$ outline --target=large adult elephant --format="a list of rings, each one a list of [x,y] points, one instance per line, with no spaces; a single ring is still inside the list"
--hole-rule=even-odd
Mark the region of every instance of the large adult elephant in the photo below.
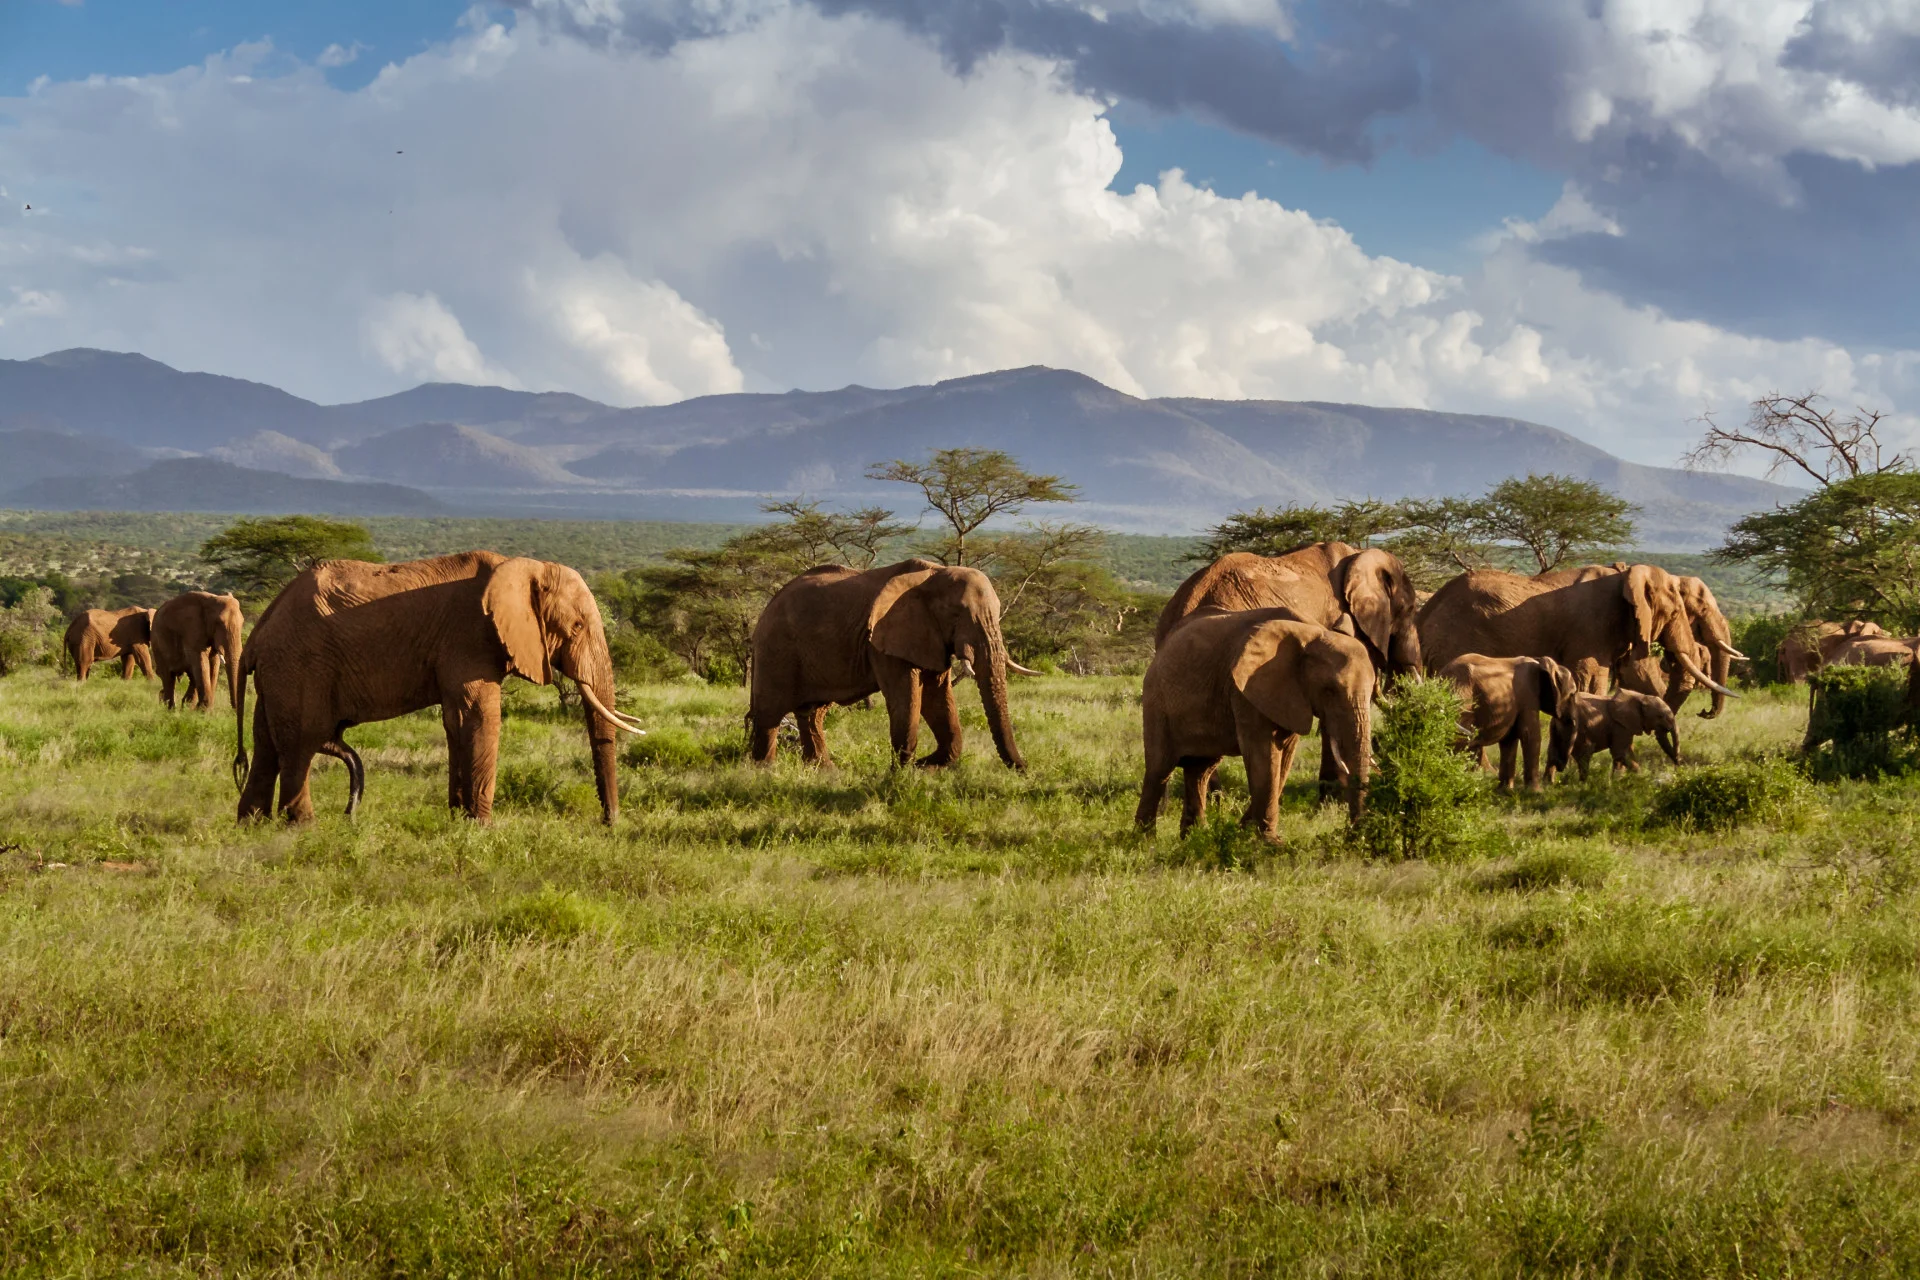
[[[1422,664],[1415,592],[1398,557],[1380,549],[1360,549],[1338,541],[1307,545],[1277,557],[1231,552],[1186,578],[1164,607],[1156,629],[1156,648],[1182,620],[1203,607],[1235,611],[1287,608],[1305,621],[1355,636],[1364,643],[1379,675],[1418,673]]]
[[[1795,625],[1782,640],[1776,650],[1776,666],[1784,682],[1792,684],[1804,683],[1808,676],[1826,666],[1841,649],[1856,638],[1884,637],[1888,634],[1877,623],[1858,619],[1844,624],[1813,620]]]
[[[152,648],[164,703],[170,710],[175,707],[174,684],[184,674],[189,684],[188,702],[204,710],[211,710],[219,663],[225,663],[231,705],[239,705],[243,616],[240,604],[234,596],[194,590],[174,597],[155,609],[152,624]]]
[[[1738,697],[1702,669],[1709,659],[1695,636],[1684,593],[1675,576],[1655,566],[1640,564],[1616,571],[1535,578],[1498,571],[1469,571],[1447,582],[1421,609],[1418,621],[1421,649],[1429,670],[1436,671],[1466,653],[1500,657],[1550,657],[1574,671],[1589,692],[1603,692],[1606,673],[1626,663],[1650,657],[1652,643],[1659,642],[1674,661],[1676,671],[1721,694]]]
[[[1176,766],[1183,770],[1182,834],[1204,818],[1207,791],[1220,759],[1234,754],[1245,758],[1251,799],[1241,821],[1269,839],[1275,837],[1279,802],[1299,738],[1319,722],[1323,741],[1331,745],[1352,822],[1361,816],[1371,763],[1370,706],[1376,679],[1370,655],[1358,639],[1300,619],[1288,608],[1223,612],[1207,610],[1177,624],[1161,644],[1143,679],[1142,712],[1145,765],[1135,825],[1153,831],[1168,779]]]
[[[819,566],[783,585],[763,610],[753,631],[749,726],[751,759],[764,764],[774,757],[779,724],[790,713],[798,723],[804,760],[831,764],[822,729],[826,708],[882,693],[887,706],[892,750],[897,764],[912,761],[922,716],[935,734],[935,750],[917,763],[942,767],[960,758],[962,739],[952,675],[955,658],[978,683],[990,731],[1001,759],[1016,770],[1026,767],[1016,746],[1008,708],[1007,671],[1026,671],[1009,660],[1000,628],[1000,605],[990,580],[980,571],[916,558],[862,572],[842,566]]]
[[[346,760],[350,773],[350,814],[358,801],[365,772],[341,736],[348,727],[440,705],[449,753],[448,804],[485,823],[491,818],[501,720],[499,687],[509,674],[543,685],[562,673],[578,683],[604,822],[618,818],[615,731],[642,732],[615,708],[613,669],[597,601],[578,573],[562,564],[474,551],[398,564],[327,560],[301,573],[270,603],[244,647],[234,706],[240,745],[234,767],[246,771],[238,811],[243,820],[270,812],[277,782],[279,812],[296,822],[312,818],[309,772],[314,754],[323,752]],[[245,676],[255,680],[254,755],[249,769],[245,751]]]
[[[1834,649],[1828,664],[1834,666],[1909,666],[1920,649],[1920,638],[1882,635],[1876,636],[1861,635],[1852,637]]]
[[[147,679],[155,675],[151,651],[152,626],[154,610],[142,607],[132,607],[114,611],[91,608],[75,614],[64,636],[65,649],[73,664],[77,680],[85,682],[95,661],[121,660],[122,680],[131,678],[136,666]]]
[[[1704,666],[1714,682],[1726,686],[1732,663],[1749,659],[1732,644],[1731,627],[1707,584],[1696,576],[1676,576],[1692,633],[1706,660]],[[1696,682],[1669,657],[1662,663],[1649,658],[1625,663],[1615,673],[1620,688],[1661,697],[1677,715]],[[1725,693],[1714,691],[1708,708],[1699,713],[1702,718],[1714,718],[1724,710]]]

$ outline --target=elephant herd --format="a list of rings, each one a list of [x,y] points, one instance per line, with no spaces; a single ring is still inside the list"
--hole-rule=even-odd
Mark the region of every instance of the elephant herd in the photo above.
[[[1462,748],[1499,748],[1501,785],[1540,785],[1543,715],[1549,724],[1546,776],[1607,749],[1617,770],[1635,768],[1632,739],[1648,733],[1678,761],[1677,710],[1695,687],[1711,692],[1708,718],[1721,712],[1731,663],[1744,660],[1707,585],[1650,565],[1620,563],[1531,576],[1491,570],[1466,571],[1423,600],[1392,553],[1325,541],[1276,556],[1230,553],[1189,576],[1163,608],[1141,694],[1145,766],[1135,823],[1151,830],[1174,768],[1183,770],[1182,830],[1202,820],[1216,766],[1226,755],[1245,758],[1251,796],[1243,821],[1270,837],[1299,737],[1320,726],[1322,795],[1342,794],[1351,819],[1361,816],[1372,766],[1371,702],[1386,683],[1429,676],[1450,681],[1463,695]],[[153,610],[87,611],[74,619],[66,640],[78,676],[105,659],[161,676],[169,707],[175,678],[188,677],[191,702],[206,709],[223,662],[235,715],[239,817],[311,818],[310,765],[322,753],[347,764],[351,814],[364,794],[364,765],[343,735],[353,726],[438,706],[448,746],[448,804],[483,822],[491,817],[501,722],[501,683],[512,674],[543,685],[562,674],[578,684],[603,821],[617,819],[616,735],[645,732],[616,706],[613,664],[598,604],[580,574],[561,564],[476,551],[397,564],[327,561],[305,570],[272,600],[242,647],[240,607],[232,597],[191,591]],[[950,765],[963,750],[955,680],[973,677],[1000,760],[1023,770],[1009,705],[1009,673],[1032,674],[1009,658],[993,584],[980,570],[915,559],[863,571],[827,565],[800,574],[770,598],[751,634],[749,756],[768,763],[791,716],[805,761],[831,764],[823,729],[827,708],[882,696],[895,763],[913,763],[922,720],[935,740],[920,766]],[[1867,623],[1789,636],[1800,669],[1905,645]],[[255,684],[251,755],[247,752],[247,677]]]

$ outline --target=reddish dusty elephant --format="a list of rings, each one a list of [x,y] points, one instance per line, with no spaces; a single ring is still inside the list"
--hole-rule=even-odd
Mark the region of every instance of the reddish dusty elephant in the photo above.
[[[74,615],[65,634],[64,644],[78,680],[86,681],[93,663],[119,658],[123,680],[130,679],[136,667],[149,679],[155,675],[151,651],[152,625],[154,610],[142,607],[132,607],[114,611],[90,609]]]
[[[238,705],[243,621],[241,606],[234,596],[195,591],[173,597],[154,610],[152,649],[164,703],[170,710],[175,707],[174,684],[184,674],[189,684],[188,704],[209,711],[220,664],[225,663],[231,705]]]

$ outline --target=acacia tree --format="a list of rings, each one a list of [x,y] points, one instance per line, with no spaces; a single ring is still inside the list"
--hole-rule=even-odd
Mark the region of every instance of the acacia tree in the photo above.
[[[928,510],[940,514],[950,529],[930,550],[941,562],[952,565],[980,564],[980,557],[968,546],[968,539],[990,519],[1016,513],[1035,503],[1074,502],[1079,488],[1056,476],[1028,472],[1009,454],[996,450],[959,448],[938,450],[922,463],[898,459],[871,467],[866,474],[870,479],[911,484],[921,489]]]
[[[323,560],[336,559],[383,562],[367,530],[358,524],[298,515],[241,519],[202,545],[199,556],[216,570],[220,583],[249,599],[270,598],[298,574]]]
[[[1474,529],[1486,542],[1533,557],[1536,572],[1547,573],[1572,558],[1586,558],[1630,544],[1635,529],[1629,515],[1637,508],[1592,482],[1567,476],[1530,474],[1523,479],[1510,478],[1497,484],[1481,499],[1470,519]]]
[[[1795,397],[1773,392],[1751,402],[1747,422],[1740,428],[1722,428],[1709,413],[1698,419],[1707,427],[1700,441],[1682,457],[1688,470],[1724,466],[1740,455],[1758,452],[1768,459],[1767,477],[1772,478],[1783,470],[1800,472],[1822,487],[1863,475],[1910,469],[1911,459],[1900,451],[1888,456],[1876,430],[1885,417],[1881,411],[1858,407],[1848,417],[1819,407],[1823,398],[1813,391]]]
[[[761,511],[786,518],[782,522],[768,525],[742,536],[773,552],[806,561],[805,567],[832,562],[863,570],[873,567],[885,546],[913,532],[913,526],[895,522],[893,511],[873,506],[847,513],[823,511],[816,500],[795,499],[763,504]]]

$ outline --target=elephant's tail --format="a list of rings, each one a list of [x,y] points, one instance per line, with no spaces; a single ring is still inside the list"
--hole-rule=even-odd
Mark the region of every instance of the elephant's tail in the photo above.
[[[231,674],[230,697],[233,705],[236,724],[236,751],[232,764],[233,777],[237,791],[243,791],[249,766],[245,732],[245,709],[247,678],[250,669],[249,656],[243,648],[236,660],[230,660]]]

